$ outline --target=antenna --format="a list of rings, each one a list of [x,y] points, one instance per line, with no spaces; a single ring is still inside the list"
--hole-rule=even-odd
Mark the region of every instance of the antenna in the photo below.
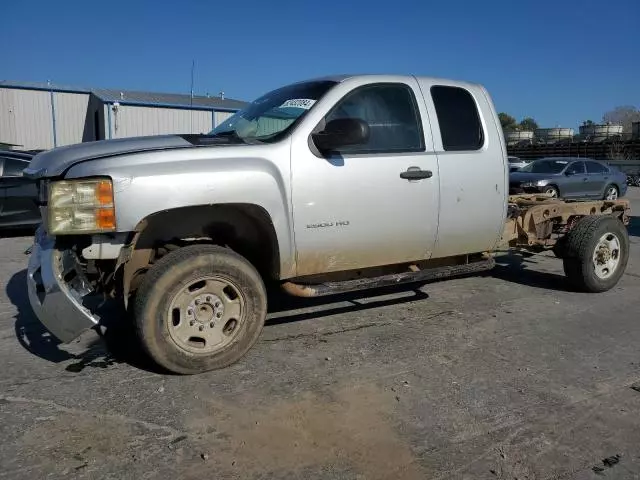
[[[192,60],[191,77],[190,99],[190,132],[188,133],[193,133],[193,101],[194,79],[195,59]]]

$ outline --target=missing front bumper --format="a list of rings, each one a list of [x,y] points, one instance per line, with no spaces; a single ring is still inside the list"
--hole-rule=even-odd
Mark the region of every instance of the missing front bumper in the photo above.
[[[99,321],[99,317],[85,306],[87,298],[91,296],[92,290],[73,252],[69,250],[56,250],[54,238],[47,236],[40,227],[36,233],[29,262],[27,280],[28,294],[31,306],[39,320],[54,336],[64,343],[69,342],[77,337],[86,330],[95,327]]]

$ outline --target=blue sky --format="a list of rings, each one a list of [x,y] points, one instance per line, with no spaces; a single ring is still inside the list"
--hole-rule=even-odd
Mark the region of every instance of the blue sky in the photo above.
[[[195,92],[215,94],[223,89],[228,97],[250,100],[271,89],[292,81],[333,73],[408,73],[455,78],[483,83],[491,94],[498,110],[517,116],[532,116],[545,126],[575,126],[583,119],[600,120],[604,112],[618,105],[640,105],[640,0],[480,1],[377,0],[307,1],[272,0],[216,1],[85,1],[3,0],[0,5],[2,54],[0,80],[43,81],[81,86],[189,93],[191,61],[195,59]]]

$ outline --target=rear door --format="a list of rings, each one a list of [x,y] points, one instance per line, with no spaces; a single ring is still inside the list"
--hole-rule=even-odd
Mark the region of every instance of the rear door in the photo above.
[[[587,179],[589,196],[596,198],[602,198],[606,187],[609,182],[609,178],[610,176],[608,168],[598,162],[592,161],[585,161],[588,181]]]
[[[508,192],[508,163],[500,128],[488,95],[481,87],[466,84],[458,86],[440,84],[436,79],[420,78],[419,82],[432,122],[432,130],[440,174],[440,211],[438,235],[433,258],[487,251],[494,248],[503,230]]]
[[[23,176],[21,171],[29,165],[29,161],[12,158],[0,158],[2,165],[0,181],[1,198],[0,201],[0,226],[28,226],[39,223],[40,219],[39,210],[37,204],[37,188],[34,181]]]

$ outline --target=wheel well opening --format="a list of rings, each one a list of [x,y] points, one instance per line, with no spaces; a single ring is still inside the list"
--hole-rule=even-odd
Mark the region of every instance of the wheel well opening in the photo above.
[[[127,269],[125,265],[125,293],[129,290],[134,290],[138,282],[132,279],[143,273],[157,260],[172,250],[194,243],[208,243],[227,247],[246,258],[259,272],[266,279],[278,279],[280,272],[280,262],[277,238],[271,217],[262,207],[249,204],[224,204],[187,207],[156,213],[143,220],[136,229],[137,235],[131,260],[132,266]]]

